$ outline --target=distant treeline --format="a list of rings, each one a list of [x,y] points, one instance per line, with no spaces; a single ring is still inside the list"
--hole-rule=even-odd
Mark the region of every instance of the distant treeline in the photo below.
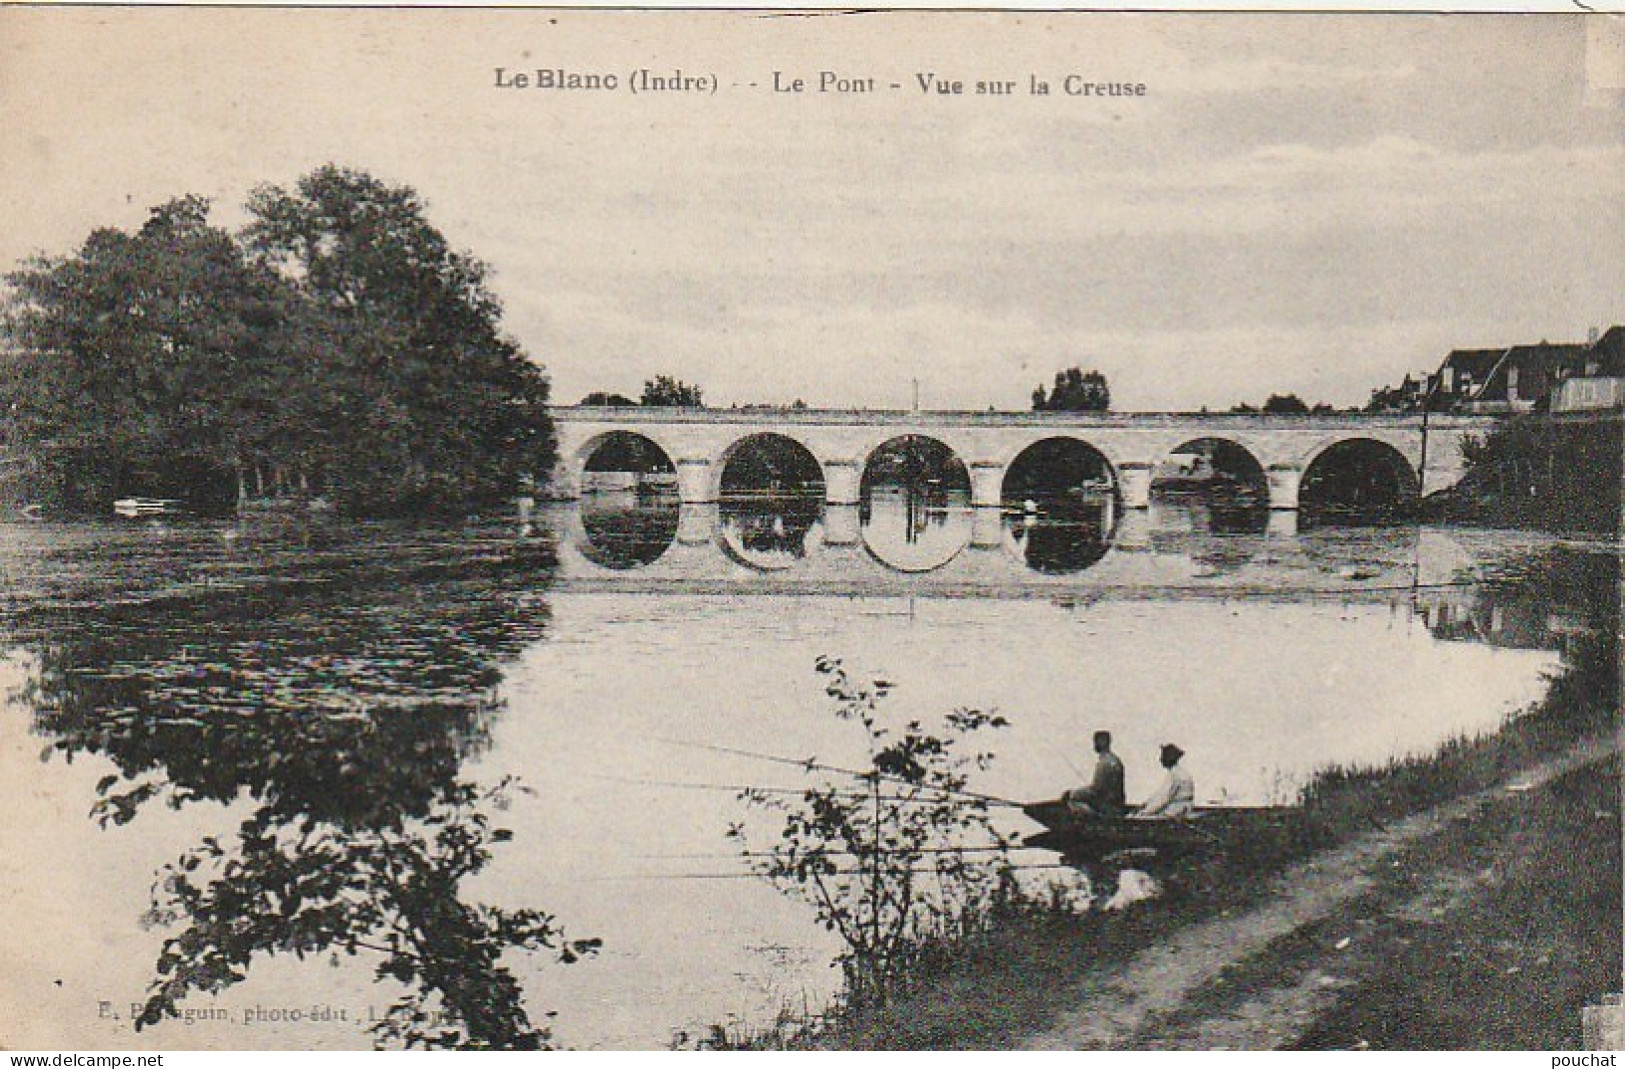
[[[1575,422],[1533,415],[1513,418],[1481,439],[1468,438],[1462,445],[1466,475],[1454,488],[1428,498],[1424,508],[1430,518],[1498,526],[1536,527],[1556,531],[1620,532],[1622,461],[1625,452],[1624,422],[1619,417]]]
[[[262,185],[248,199],[248,223],[235,234],[210,224],[207,200],[183,196],[158,207],[135,233],[99,228],[70,256],[36,258],[7,276],[0,353],[0,468],[9,500],[63,510],[100,512],[121,495],[179,498],[198,508],[223,510],[256,500],[322,497],[351,513],[455,512],[513,495],[521,477],[549,472],[554,448],[545,375],[500,328],[500,309],[480,260],[453,248],[427,218],[415,191],[329,164],[304,177],[291,189]]]

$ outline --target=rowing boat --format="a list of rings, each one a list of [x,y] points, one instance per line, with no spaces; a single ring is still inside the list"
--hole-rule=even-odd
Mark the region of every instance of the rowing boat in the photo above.
[[[168,514],[179,502],[173,499],[161,499],[137,497],[117,499],[113,504],[113,511],[119,516],[135,518]]]
[[[1161,853],[1229,852],[1280,841],[1298,829],[1302,811],[1292,806],[1225,806],[1199,807],[1186,816],[1173,818],[1107,817],[1078,812],[1059,799],[1023,806],[1023,813],[1043,826],[1045,830],[1023,838],[1023,846],[1056,851],[1070,858],[1098,858],[1123,851],[1152,849]]]

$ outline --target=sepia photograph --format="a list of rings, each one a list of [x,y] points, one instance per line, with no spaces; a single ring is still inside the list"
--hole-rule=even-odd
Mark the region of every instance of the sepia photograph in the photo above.
[[[1603,15],[55,6],[0,7],[0,1047],[6,1051],[729,1050],[1622,1050],[1621,523],[1625,463],[1625,18]]]

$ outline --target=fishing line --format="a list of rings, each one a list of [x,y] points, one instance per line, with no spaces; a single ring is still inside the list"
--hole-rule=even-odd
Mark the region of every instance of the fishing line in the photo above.
[[[801,797],[817,787],[766,787],[742,784],[707,783],[634,778],[576,770],[574,774],[582,777],[635,786],[646,786],[677,789],[717,791],[735,793],[777,794]],[[831,789],[820,793],[828,793],[840,798],[867,801],[874,797],[870,793],[851,789]],[[932,800],[894,795],[880,795],[880,801],[892,804],[934,804]],[[925,787],[934,790],[942,789]]]
[[[713,744],[667,737],[656,737],[657,741],[681,746],[761,760],[800,768],[805,771],[820,770],[851,776],[864,780],[878,779],[901,784],[919,790],[927,790],[994,805],[1022,808],[1026,803],[968,790],[912,782],[905,778],[876,771],[866,772],[819,762],[814,759],[797,759]]]
[[[1030,846],[1017,842],[1004,845],[983,844],[960,847],[921,847],[906,851],[900,850],[877,851],[878,856],[897,856],[905,852],[922,855],[988,853],[1018,850],[1046,850],[1051,848]],[[743,850],[737,853],[680,853],[639,855],[637,860],[729,860],[737,858],[752,859],[770,859],[776,855],[770,851],[755,851]],[[858,856],[845,849],[837,849],[824,852],[830,856]],[[814,856],[810,851],[807,856]]]
[[[766,879],[763,875],[754,872],[702,873],[650,873],[617,874],[582,877],[559,882],[603,882],[657,880],[707,880]],[[1007,871],[1024,871],[1076,869],[1076,866],[1063,862],[1049,862],[1006,866]],[[867,876],[872,874],[872,869],[859,868],[855,869],[842,869],[818,875],[833,876]],[[915,875],[935,875],[938,870],[934,868],[909,868],[908,873]]]

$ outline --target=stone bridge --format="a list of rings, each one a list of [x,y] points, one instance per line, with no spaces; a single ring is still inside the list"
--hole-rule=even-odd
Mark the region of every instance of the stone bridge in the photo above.
[[[660,448],[676,468],[681,501],[694,504],[714,502],[719,496],[723,469],[737,448],[753,436],[768,434],[789,438],[803,446],[821,464],[829,505],[856,504],[867,459],[886,442],[906,435],[933,438],[949,448],[970,472],[974,506],[999,507],[1005,473],[1021,453],[1043,439],[1073,438],[1097,450],[1108,464],[1124,508],[1147,508],[1155,471],[1182,446],[1200,439],[1219,439],[1244,449],[1267,476],[1271,509],[1297,510],[1301,480],[1317,464],[1335,463],[1339,453],[1324,455],[1340,443],[1364,442],[1367,452],[1387,458],[1408,493],[1431,493],[1454,484],[1462,476],[1461,443],[1466,436],[1482,436],[1498,422],[1495,417],[1433,414],[1425,430],[1421,414],[1387,415],[1343,414],[1313,415],[920,411],[558,407],[551,409],[558,435],[558,461],[551,486],[553,497],[577,498],[589,458],[616,432],[636,433]]]

